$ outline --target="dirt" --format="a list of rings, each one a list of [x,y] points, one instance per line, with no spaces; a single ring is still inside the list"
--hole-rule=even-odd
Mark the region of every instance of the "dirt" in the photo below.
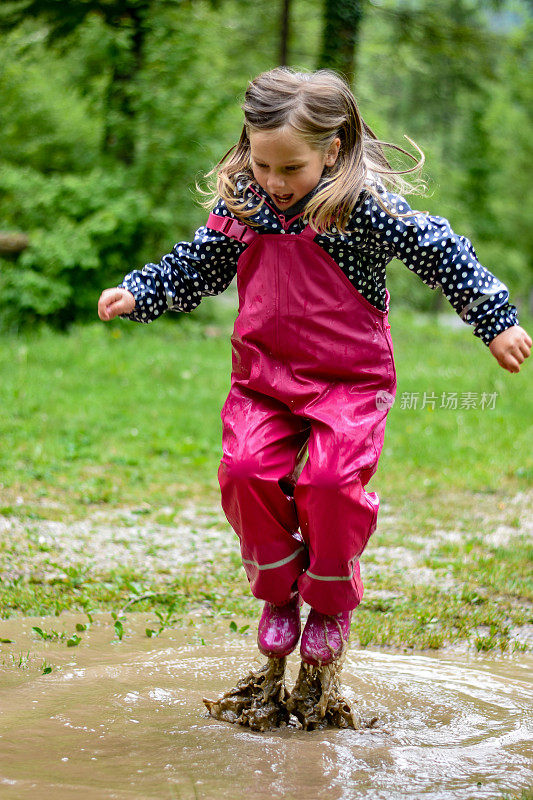
[[[348,728],[357,729],[362,725],[347,699],[342,694],[340,683],[340,676],[343,663],[339,660],[329,665],[315,666],[302,662],[300,668],[296,682],[287,704],[288,711],[297,718],[303,730],[323,729],[328,727],[343,729]]]
[[[257,731],[266,731],[288,726],[293,716],[297,721],[295,726],[306,731],[329,728],[346,729],[358,729],[362,724],[341,690],[340,680],[343,658],[329,665],[315,666],[302,662],[292,693],[287,692],[285,681],[286,659],[269,658],[264,666],[257,670],[253,670],[233,688],[215,700],[203,699],[212,718],[248,727]]]
[[[212,717],[216,719],[245,726],[257,731],[266,731],[288,725],[290,716],[287,706],[288,694],[285,684],[285,674],[286,658],[269,658],[266,664],[258,670],[253,670],[237,683],[236,687],[225,693],[217,700],[204,699],[203,701]]]

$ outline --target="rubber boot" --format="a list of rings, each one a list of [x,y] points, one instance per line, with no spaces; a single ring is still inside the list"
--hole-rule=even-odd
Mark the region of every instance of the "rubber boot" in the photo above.
[[[302,661],[310,665],[320,666],[332,663],[340,657],[349,638],[352,611],[342,612],[336,615],[328,616],[311,609],[302,635],[300,650]]]
[[[295,648],[299,641],[301,629],[300,612],[302,601],[299,595],[295,594],[289,603],[282,606],[276,606],[270,603],[266,602],[259,622],[257,643],[260,651],[265,655],[272,658],[281,658],[290,654]]]

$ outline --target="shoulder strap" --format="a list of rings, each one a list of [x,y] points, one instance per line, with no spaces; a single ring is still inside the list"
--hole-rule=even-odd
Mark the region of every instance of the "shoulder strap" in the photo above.
[[[300,238],[307,239],[312,241],[317,236],[317,232],[314,230],[307,224],[299,234],[297,234]]]
[[[245,224],[234,218],[221,216],[211,213],[206,224],[207,228],[221,232],[230,238],[235,239],[246,244],[250,244],[259,234]]]

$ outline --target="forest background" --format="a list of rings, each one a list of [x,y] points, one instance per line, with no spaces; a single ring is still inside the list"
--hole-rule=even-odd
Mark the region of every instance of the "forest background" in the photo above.
[[[0,230],[27,235],[27,248],[0,256],[0,327],[13,333],[45,321],[63,329],[73,322],[93,319],[100,289],[118,283],[128,270],[157,259],[206,220],[195,186],[238,138],[242,121],[240,104],[247,79],[282,62],[304,70],[330,65],[349,75],[365,119],[382,139],[406,145],[406,133],[425,151],[429,196],[410,200],[415,207],[448,217],[456,231],[473,239],[480,260],[509,286],[514,302],[525,305],[531,281],[532,228],[524,201],[530,188],[532,87],[530,58],[533,27],[530,5],[520,0],[477,2],[468,0],[107,0],[11,0],[0,7]],[[440,307],[441,291],[431,293],[405,269],[389,269],[389,286],[396,301],[423,310]]]

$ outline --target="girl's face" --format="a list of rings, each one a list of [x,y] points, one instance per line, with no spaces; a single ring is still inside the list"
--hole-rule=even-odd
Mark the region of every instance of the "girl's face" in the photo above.
[[[299,133],[289,126],[276,129],[250,132],[251,164],[255,180],[270,196],[279,209],[284,210],[295,204],[306,195],[318,184],[325,166],[333,166],[337,158],[341,141],[337,137],[326,154],[309,146]]]

